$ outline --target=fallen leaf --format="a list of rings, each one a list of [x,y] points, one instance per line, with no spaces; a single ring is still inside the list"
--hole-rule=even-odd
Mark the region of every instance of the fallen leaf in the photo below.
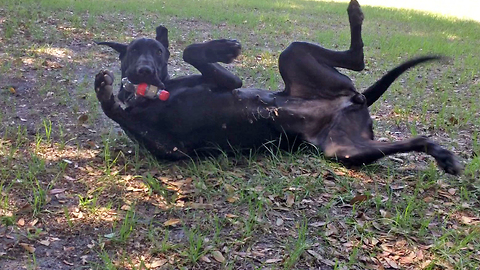
[[[122,206],[121,209],[122,210],[127,211],[131,209],[131,206],[130,205],[126,205],[126,204]]]
[[[215,260],[221,263],[225,262],[225,259],[222,253],[221,252],[216,250],[217,251],[213,251],[212,254]]]
[[[53,189],[49,191],[50,195],[54,195],[57,194],[62,193],[67,189]]]
[[[165,222],[164,221],[164,225],[165,227],[174,226],[182,222],[181,221],[180,219],[170,219],[168,220]]]
[[[357,203],[360,203],[368,200],[369,198],[370,200],[370,196],[368,195],[358,195],[356,196],[350,200],[350,204],[353,205]]]
[[[286,197],[286,204],[288,208],[289,206],[289,208],[294,204],[295,200],[295,195],[291,192],[287,192],[286,195],[287,199]]]
[[[9,90],[11,94],[16,94],[16,89],[13,87],[9,87]]]
[[[452,188],[450,188],[449,190],[448,188],[448,193],[451,195],[455,195],[456,193],[456,189]]]
[[[281,262],[283,260],[280,258],[275,258],[273,259],[269,259],[265,261],[266,264],[277,263],[277,262]]]
[[[38,242],[43,245],[48,247],[50,245],[50,241],[46,240],[42,240]]]
[[[383,218],[389,218],[391,217],[390,213],[382,209],[380,209],[380,213]]]
[[[307,225],[310,226],[311,226],[316,228],[325,226],[327,223],[325,222],[315,222]]]
[[[393,260],[387,257],[384,258],[385,260],[390,266],[391,267],[395,269],[400,269],[400,268],[397,263]]]
[[[34,246],[24,243],[19,243],[20,247],[21,246],[27,251],[31,253],[34,253],[36,249],[35,248]]]
[[[467,225],[471,224],[475,224],[478,223],[478,218],[473,217],[472,219],[472,217],[462,216],[461,219],[462,223]]]
[[[400,258],[399,262],[402,264],[413,264],[416,257],[416,256],[415,252],[409,252],[411,253],[407,256]]]
[[[74,264],[65,260],[63,260],[63,264],[64,263],[70,266],[74,266]]]
[[[156,259],[158,260],[154,260],[150,265],[150,268],[155,268],[160,267],[166,264],[167,263],[167,259]]]
[[[188,207],[194,209],[211,209],[213,208],[213,204],[197,203],[189,203],[185,205]]]
[[[25,224],[25,220],[22,218],[21,218],[17,221],[17,225],[21,227],[23,227]]]
[[[83,114],[79,116],[78,119],[78,124],[81,125],[85,123],[88,119],[89,118],[87,114]]]
[[[307,250],[307,254],[308,253],[314,257],[318,260],[324,259],[322,257],[322,256],[313,250]]]
[[[33,227],[38,223],[39,219],[38,218],[33,220],[29,223],[30,228],[31,227]]]
[[[407,187],[407,185],[399,184],[393,184],[389,186],[391,187],[390,188],[395,191],[396,190],[401,190]]]
[[[66,247],[64,245],[63,250],[66,252],[74,251],[75,249],[75,247],[74,246]]]
[[[236,191],[235,187],[231,186],[233,185],[228,184],[224,184],[225,191],[229,194],[231,194],[235,192]]]
[[[239,216],[232,214],[226,214],[226,217],[229,218],[236,218]]]
[[[116,233],[115,232],[108,234],[104,235],[105,238],[111,239],[115,237]]]
[[[199,259],[202,261],[207,263],[211,263],[211,261],[207,256],[203,256]]]
[[[325,236],[337,235],[339,232],[337,228],[332,224],[331,223],[327,225],[327,230],[325,232]]]
[[[235,196],[231,196],[227,198],[227,200],[229,203],[233,203],[237,201],[238,199],[239,201],[239,197]]]
[[[427,197],[426,196],[423,200],[425,201],[423,202],[430,203],[434,201],[434,198],[430,196]]]
[[[277,218],[276,223],[277,226],[280,226],[284,224],[284,223],[283,219],[279,218]]]
[[[89,260],[88,259],[88,255],[85,255],[80,257],[81,259],[81,261],[82,265],[86,265],[87,264]]]

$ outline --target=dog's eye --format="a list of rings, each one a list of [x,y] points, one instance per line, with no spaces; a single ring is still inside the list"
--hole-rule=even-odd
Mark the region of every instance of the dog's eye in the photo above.
[[[160,57],[162,55],[162,51],[160,50],[159,49],[157,53]]]

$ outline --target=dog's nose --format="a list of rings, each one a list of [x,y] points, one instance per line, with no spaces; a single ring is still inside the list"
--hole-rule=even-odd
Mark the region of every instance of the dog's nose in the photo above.
[[[152,75],[153,73],[153,69],[147,66],[142,66],[137,69],[137,74],[145,76],[146,75]]]

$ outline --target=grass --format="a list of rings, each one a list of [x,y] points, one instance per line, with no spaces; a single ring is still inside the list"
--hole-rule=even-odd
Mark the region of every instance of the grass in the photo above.
[[[170,73],[177,76],[196,72],[181,60],[181,52],[188,44],[218,38],[236,38],[242,42],[243,54],[229,67],[244,80],[244,86],[275,90],[283,87],[277,68],[278,54],[293,40],[304,40],[320,43],[329,48],[344,49],[350,43],[345,3],[294,0],[284,1],[206,1],[104,1],[101,5],[93,1],[22,0],[16,1],[0,0],[0,38],[3,42],[0,54],[0,237],[6,242],[0,251],[0,268],[79,269],[285,269],[372,269],[387,268],[414,269],[480,269],[479,253],[480,157],[478,104],[480,88],[477,64],[480,44],[478,23],[408,11],[365,7],[364,41],[367,69],[360,73],[345,71],[360,89],[365,89],[389,69],[412,56],[438,53],[449,57],[445,61],[427,64],[404,74],[372,108],[377,138],[394,141],[417,135],[428,135],[460,156],[466,168],[463,176],[453,177],[440,172],[432,160],[421,154],[398,155],[363,168],[349,169],[323,158],[321,154],[307,146],[296,152],[280,151],[272,141],[264,153],[239,154],[176,162],[157,161],[127,139],[120,129],[101,112],[92,89],[93,77],[101,69],[111,69],[119,79],[118,57],[111,50],[93,45],[93,40],[128,42],[138,36],[153,36],[155,27],[160,23],[168,26],[172,54]],[[24,245],[36,247],[32,254]]]

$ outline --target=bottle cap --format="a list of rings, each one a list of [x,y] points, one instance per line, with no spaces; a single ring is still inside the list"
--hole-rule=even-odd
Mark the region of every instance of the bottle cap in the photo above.
[[[168,100],[169,96],[170,95],[168,91],[164,90],[161,90],[159,94],[159,99],[163,101],[164,101]]]

